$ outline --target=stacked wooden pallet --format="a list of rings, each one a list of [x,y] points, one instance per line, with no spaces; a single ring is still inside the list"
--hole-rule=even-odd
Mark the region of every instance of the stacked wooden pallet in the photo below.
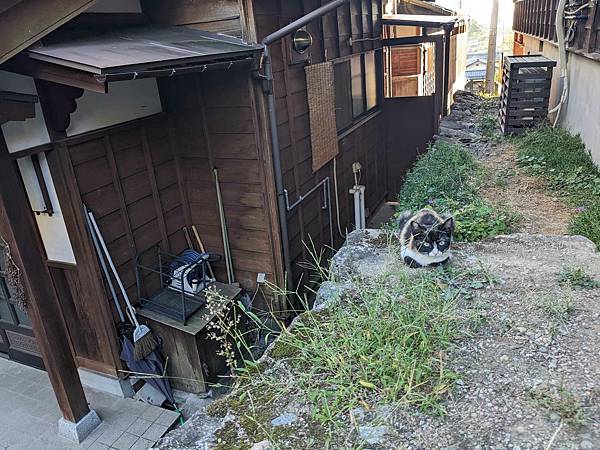
[[[541,121],[548,115],[548,108],[553,70],[557,63],[541,55],[530,55],[528,56],[509,56],[504,58],[502,90],[499,114],[499,119],[502,130],[505,134],[515,134],[521,132],[528,127],[532,126]]]

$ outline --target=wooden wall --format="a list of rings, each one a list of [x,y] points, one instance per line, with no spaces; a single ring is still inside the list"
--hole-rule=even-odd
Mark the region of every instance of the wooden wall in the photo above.
[[[245,29],[243,11],[240,0],[171,0],[167,1],[161,0],[142,0],[142,9],[151,19],[155,23],[174,25],[183,25],[201,30],[225,34],[237,37],[245,36]]]
[[[331,162],[313,174],[310,133],[304,63],[289,64],[289,43],[285,39],[271,46],[275,76],[275,89],[277,105],[278,129],[281,146],[285,188],[289,191],[290,202],[294,202],[300,195],[304,194],[326,177],[330,177],[333,191],[333,166]],[[354,184],[352,162],[360,162],[363,167],[361,183],[366,185],[367,207],[372,213],[386,195],[385,176],[385,129],[382,115],[374,114],[363,124],[340,136],[337,166],[340,215],[340,226],[343,231],[352,230],[354,218],[353,199],[348,192]],[[349,45],[349,38],[358,39],[380,36],[380,22],[378,18],[382,10],[379,0],[355,0],[307,26],[314,39],[310,52],[310,64],[342,58],[377,48],[378,43],[370,40]],[[321,209],[322,193],[316,193],[304,202],[289,215],[288,223],[295,281],[308,275],[302,264],[311,259],[304,245],[314,241],[315,248],[338,247],[343,240],[336,230],[333,243],[330,238],[328,212]],[[253,4],[256,28],[259,41],[267,35],[297,18],[328,2],[316,0],[255,0]],[[335,211],[333,229],[338,230]]]

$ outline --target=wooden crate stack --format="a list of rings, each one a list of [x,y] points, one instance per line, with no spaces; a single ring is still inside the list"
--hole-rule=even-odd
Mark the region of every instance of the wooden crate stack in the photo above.
[[[517,134],[543,120],[548,116],[548,108],[553,71],[556,62],[540,55],[530,55],[526,56],[508,56],[504,58],[502,89],[499,114],[501,128],[504,134]]]

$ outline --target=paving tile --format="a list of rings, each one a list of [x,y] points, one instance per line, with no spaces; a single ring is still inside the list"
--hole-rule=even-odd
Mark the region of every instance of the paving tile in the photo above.
[[[125,432],[119,439],[113,443],[111,447],[118,450],[129,450],[139,438],[138,436]]]
[[[168,428],[165,426],[158,424],[152,424],[141,437],[151,440],[156,441],[159,439],[167,432]]]
[[[120,412],[104,412],[103,417],[107,417],[105,418],[104,423],[110,426],[126,431],[138,418],[138,417],[127,410]]]
[[[151,406],[145,410],[141,415],[140,417],[144,419],[153,422],[157,420],[162,414],[162,408],[154,406]]]
[[[96,443],[97,442],[110,446],[123,434],[123,431],[112,427],[107,427],[103,433],[96,439]]]
[[[139,418],[138,417],[133,423],[126,431],[137,436],[142,436],[148,429],[152,424],[152,422]]]
[[[155,442],[143,438],[139,438],[137,442],[129,449],[132,450],[146,450],[150,449],[154,446]]]
[[[161,415],[158,419],[156,419],[155,423],[169,427],[171,427],[177,420],[178,422],[179,416],[180,414],[174,411],[167,410],[163,410],[162,414]]]
[[[90,433],[86,439],[81,443],[81,447],[86,448],[90,447],[102,434],[106,431],[107,427],[105,423],[101,423],[95,430]]]
[[[105,450],[110,448],[110,447],[104,444],[98,442],[94,442],[89,448],[88,446],[88,450]]]

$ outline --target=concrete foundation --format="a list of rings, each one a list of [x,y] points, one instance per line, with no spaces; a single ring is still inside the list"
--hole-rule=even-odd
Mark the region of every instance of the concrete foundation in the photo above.
[[[84,441],[101,423],[101,419],[95,411],[91,410],[87,415],[83,417],[80,421],[76,423],[68,421],[63,418],[59,419],[58,426],[58,434],[63,437],[73,442],[80,443]]]

